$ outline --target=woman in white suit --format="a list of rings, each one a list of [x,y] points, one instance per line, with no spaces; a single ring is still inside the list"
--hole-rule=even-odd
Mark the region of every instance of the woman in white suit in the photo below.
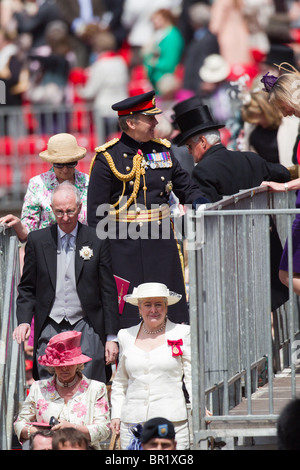
[[[180,301],[181,295],[171,292],[164,284],[156,283],[144,283],[135,288],[132,294],[126,296],[125,301],[138,306],[141,319],[139,324],[130,328],[120,330],[118,335],[120,352],[120,360],[112,386],[111,405],[112,403],[111,427],[121,438],[121,448],[126,449],[132,436],[130,428],[138,423],[142,424],[149,419],[161,416],[173,422],[176,434],[177,449],[189,449],[189,434],[187,408],[183,388],[183,379],[188,393],[191,398],[191,366],[190,325],[176,324],[167,319],[167,307]]]

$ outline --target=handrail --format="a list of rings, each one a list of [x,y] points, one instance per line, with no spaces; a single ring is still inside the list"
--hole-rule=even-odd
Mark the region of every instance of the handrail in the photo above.
[[[232,421],[230,432],[234,435],[244,436],[244,429],[233,425],[235,420],[253,421],[257,420],[274,421],[273,367],[281,368],[282,364],[273,362],[273,354],[279,354],[281,348],[285,348],[284,367],[291,367],[291,394],[290,398],[295,397],[295,371],[291,356],[292,345],[299,328],[299,311],[291,285],[289,288],[289,300],[278,309],[272,311],[271,303],[270,254],[270,217],[274,222],[283,245],[288,238],[290,248],[292,222],[294,215],[299,213],[294,204],[295,193],[270,193],[266,188],[260,187],[238,193],[213,204],[208,204],[196,213],[189,211],[188,219],[189,292],[193,375],[192,388],[194,437],[196,445],[212,431],[222,437],[224,429],[207,429],[207,422]],[[258,386],[259,362],[266,360],[267,368],[269,411],[258,417],[253,410],[251,396]],[[247,399],[245,414],[232,417],[230,411],[242,398],[242,388]],[[215,412],[213,417],[205,416],[206,407]],[[289,249],[289,272],[291,268],[291,249]],[[259,428],[252,430],[254,437]],[[276,335],[281,339],[275,343]],[[275,432],[269,428],[267,432]]]
[[[107,128],[103,117],[93,103],[78,103],[58,106],[10,106],[0,107],[0,203],[2,211],[17,212],[21,210],[29,179],[50,169],[50,163],[39,158],[39,153],[46,148],[49,138],[54,134],[67,132],[75,136],[79,145],[87,149],[86,157],[78,162],[77,170],[89,174],[91,160],[95,154],[95,148],[104,143],[119,132],[117,121],[110,121]]]
[[[7,248],[3,253],[5,262],[2,266],[2,271],[4,265],[5,275],[5,284],[3,290],[3,299],[1,312],[0,339],[0,401],[1,405],[0,416],[0,446],[1,450],[10,450],[12,446],[13,428],[13,423],[20,403],[24,402],[26,391],[24,349],[15,342],[11,340],[13,330],[17,326],[16,311],[16,306],[17,288],[20,276],[18,241],[17,236],[10,236],[11,231],[6,232],[1,229],[0,236],[9,238],[9,243],[6,244]]]

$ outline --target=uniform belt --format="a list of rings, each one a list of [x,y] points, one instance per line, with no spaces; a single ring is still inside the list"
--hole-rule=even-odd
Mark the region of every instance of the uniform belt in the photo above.
[[[121,212],[117,215],[117,220],[121,222],[146,222],[159,221],[166,218],[170,217],[170,207],[166,204],[157,208],[148,210],[146,209],[138,209]]]

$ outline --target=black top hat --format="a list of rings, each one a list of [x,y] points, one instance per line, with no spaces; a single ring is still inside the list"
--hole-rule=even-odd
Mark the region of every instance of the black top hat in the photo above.
[[[202,104],[200,99],[196,97],[193,97],[189,99],[179,103],[174,106],[175,115],[174,119],[177,124],[181,134],[177,135],[173,140],[176,145],[181,146],[186,142],[186,140],[202,131],[206,131],[225,127],[225,124],[219,124],[213,120],[208,107]]]
[[[286,62],[297,68],[294,51],[290,46],[283,44],[272,44],[265,60],[266,65],[275,65],[273,64],[279,65],[283,62]]]
[[[153,90],[139,95],[132,96],[112,105],[112,109],[119,112],[118,113],[119,116],[126,116],[135,114],[140,113],[149,115],[159,114],[163,112],[160,109],[156,107],[155,98],[155,91]]]

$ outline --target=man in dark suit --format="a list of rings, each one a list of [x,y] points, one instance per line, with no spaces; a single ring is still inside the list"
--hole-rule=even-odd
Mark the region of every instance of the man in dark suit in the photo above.
[[[223,196],[233,195],[244,189],[248,189],[259,186],[264,181],[288,182],[291,178],[290,173],[282,164],[269,162],[253,152],[231,151],[222,144],[219,131],[224,125],[216,123],[212,117],[207,106],[202,104],[196,96],[174,106],[175,116],[173,116],[181,132],[174,139],[178,146],[186,145],[196,164],[192,173],[192,178],[207,198],[213,202],[221,200]],[[288,289],[279,281],[278,274],[279,263],[282,252],[281,242],[272,218],[270,218],[271,269],[271,283],[272,291],[271,295],[272,305],[272,311],[288,300]]]
[[[114,35],[117,44],[117,48],[121,47],[127,35],[127,31],[122,24],[122,17],[124,0],[55,0],[65,22],[69,25],[73,49],[75,51],[79,65],[84,67],[90,64],[89,56],[91,52],[91,47],[95,33],[100,30],[108,30]]]
[[[34,314],[34,358],[33,375],[35,379],[44,377],[44,368],[38,370],[37,357],[43,354],[50,338],[54,335],[64,331],[73,330],[82,332],[82,352],[94,359],[85,366],[84,373],[87,377],[106,382],[105,365],[115,361],[118,353],[118,347],[115,341],[119,328],[119,320],[117,290],[111,267],[111,256],[107,241],[98,240],[95,230],[78,222],[78,216],[81,208],[80,195],[72,183],[64,182],[55,189],[53,193],[51,206],[58,224],[29,233],[25,252],[24,269],[18,289],[17,308],[18,325],[12,336],[20,343],[29,337],[31,320]]]
[[[202,94],[201,89],[202,80],[199,74],[200,69],[203,65],[206,58],[211,55],[220,53],[219,46],[217,38],[209,29],[210,16],[211,6],[201,2],[197,2],[189,7],[188,11],[189,17],[189,23],[194,33],[192,40],[186,47],[184,58],[184,70],[183,89],[192,90],[195,94],[199,96]]]
[[[290,180],[290,172],[283,165],[269,162],[253,152],[230,151],[222,144],[219,129],[225,126],[215,122],[207,106],[202,104],[198,98],[194,97],[174,106],[175,115],[174,119],[181,132],[175,137],[174,142],[179,146],[186,145],[196,164],[192,173],[192,178],[202,191],[205,196],[212,202],[216,202],[226,196],[237,193],[241,190],[258,186],[264,181],[286,182]]]
[[[30,34],[32,37],[32,48],[34,49],[47,44],[45,32],[49,24],[55,21],[63,21],[63,19],[59,8],[54,0],[46,0],[41,2],[35,1],[37,9],[35,14],[30,14],[24,9],[14,13],[13,17],[16,22],[17,28],[19,34],[26,33]]]

